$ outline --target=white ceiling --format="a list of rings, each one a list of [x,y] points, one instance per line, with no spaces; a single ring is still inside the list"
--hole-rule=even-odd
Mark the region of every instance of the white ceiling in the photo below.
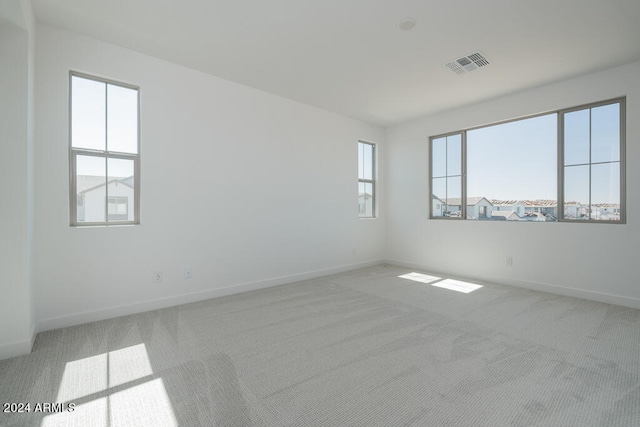
[[[65,28],[291,99],[383,126],[578,75],[640,60],[640,0],[628,0],[324,0],[32,0],[38,20]],[[492,61],[490,65],[465,75],[457,75],[444,66],[448,62],[480,49]],[[418,24],[410,31],[400,31],[399,20],[414,17]]]

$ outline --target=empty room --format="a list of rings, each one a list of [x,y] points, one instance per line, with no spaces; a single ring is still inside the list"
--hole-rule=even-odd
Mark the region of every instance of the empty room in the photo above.
[[[375,0],[243,1],[199,0],[1,0],[0,5],[0,176],[3,192],[0,226],[0,426],[630,426],[640,426],[640,203],[640,145],[640,4],[637,0],[491,1]]]

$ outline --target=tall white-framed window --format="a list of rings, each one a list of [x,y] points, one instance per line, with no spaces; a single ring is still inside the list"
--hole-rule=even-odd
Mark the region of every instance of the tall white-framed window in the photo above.
[[[375,218],[376,214],[376,147],[374,143],[362,141],[358,141],[358,196],[359,218]]]
[[[431,217],[462,218],[463,181],[462,177],[463,163],[463,134],[459,132],[430,139],[431,167]]]
[[[560,188],[562,212],[564,221],[625,222],[625,181],[624,177],[625,139],[625,98],[573,108],[561,112],[561,149]]]
[[[70,222],[71,226],[94,225],[139,224],[140,175],[139,100],[139,87],[117,82],[71,71],[69,80],[70,187]]]

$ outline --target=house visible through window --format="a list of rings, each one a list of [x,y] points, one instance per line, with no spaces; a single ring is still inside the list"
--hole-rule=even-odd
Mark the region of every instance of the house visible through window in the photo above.
[[[77,198],[77,220],[80,221],[84,221],[85,217],[84,204],[84,195],[78,195]]]
[[[620,221],[621,189],[621,125],[621,103],[613,103],[574,110],[563,113],[563,165],[562,169],[564,197],[564,219],[571,220]]]
[[[139,219],[139,91],[137,87],[72,72],[70,76],[70,97],[71,207],[71,225],[138,224]]]
[[[432,139],[431,143],[432,201],[432,216],[461,218],[462,198],[462,133],[453,134]]]
[[[532,213],[542,213],[543,207],[550,208],[544,217],[544,221],[555,221],[557,217],[556,209],[557,203],[552,206],[546,201],[557,199],[557,114],[547,114],[483,127],[466,131],[466,149],[467,219],[492,219],[491,211],[513,212],[523,221],[540,220],[539,215],[528,215],[518,212],[519,204],[523,204]],[[482,208],[483,214],[470,215],[472,202],[483,196],[486,202]]]
[[[375,145],[371,143],[358,141],[358,176],[359,180],[358,184],[359,218],[371,218],[375,217],[375,210],[376,204],[375,200],[376,196],[375,165]]]
[[[128,217],[128,197],[108,197],[108,220],[112,221],[117,220],[126,220]]]
[[[620,98],[587,105],[476,128],[430,138],[431,166],[431,218],[459,218],[471,220],[528,221],[543,222],[556,221],[625,223],[625,184],[624,163],[625,141],[625,98]]]

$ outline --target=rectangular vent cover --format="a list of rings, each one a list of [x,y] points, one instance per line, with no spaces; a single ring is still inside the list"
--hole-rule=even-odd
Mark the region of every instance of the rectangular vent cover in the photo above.
[[[458,59],[450,62],[445,65],[454,72],[458,74],[464,74],[475,70],[479,68],[490,64],[485,55],[479,51],[468,55]]]

